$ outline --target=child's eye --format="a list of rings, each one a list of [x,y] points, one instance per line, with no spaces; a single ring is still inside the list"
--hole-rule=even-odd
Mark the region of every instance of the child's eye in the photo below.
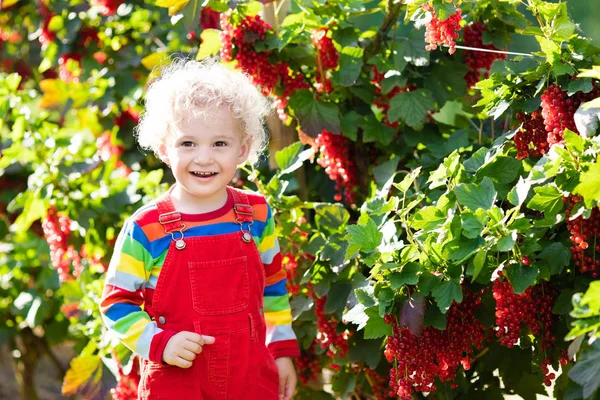
[[[223,141],[217,141],[215,144],[216,147],[222,147],[227,146],[227,143]]]
[[[185,141],[181,143],[180,146],[185,147],[190,147],[194,146],[194,143],[190,141]]]

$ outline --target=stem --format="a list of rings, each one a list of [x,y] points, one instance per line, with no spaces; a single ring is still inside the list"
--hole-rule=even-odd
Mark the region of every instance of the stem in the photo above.
[[[36,337],[38,344],[44,353],[45,352],[57,370],[60,376],[61,380],[66,375],[66,370],[63,366],[60,361],[54,353],[48,343],[45,337],[40,338]]]
[[[39,348],[36,343],[36,337],[30,327],[22,330],[14,342],[12,347],[21,355],[17,357],[13,357],[13,361],[15,369],[15,377],[19,385],[22,400],[38,400],[39,398],[35,386],[35,376],[34,372],[40,358],[40,353]]]
[[[389,31],[399,17],[401,7],[403,2],[398,2],[394,3],[392,0],[388,0],[387,5],[387,13],[380,27],[372,41],[366,46],[363,57],[363,62],[362,73],[368,74],[369,70],[368,64],[368,60],[380,51],[384,38],[386,37]]]

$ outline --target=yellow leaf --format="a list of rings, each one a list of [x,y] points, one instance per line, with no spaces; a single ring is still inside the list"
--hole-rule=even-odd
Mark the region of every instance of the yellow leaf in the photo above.
[[[47,79],[40,82],[40,87],[43,93],[42,101],[41,99],[40,104],[40,108],[52,108],[57,106],[65,102],[68,98],[68,93],[65,89],[64,82],[57,79]]]
[[[197,55],[195,60],[201,60],[209,56],[214,55],[218,53],[221,47],[220,35],[220,31],[215,29],[204,29],[201,34],[200,37],[202,41]]]
[[[20,0],[1,0],[0,3],[0,9],[3,9],[11,6],[17,3]]]
[[[172,7],[176,7],[182,4],[186,4],[191,0],[157,0],[155,4],[159,7],[168,8]]]
[[[67,372],[63,381],[62,392],[63,395],[75,395],[79,390],[84,388],[89,385],[91,381],[96,381],[97,377],[92,375],[97,375],[99,367],[101,369],[101,360],[99,356],[89,355],[77,356],[71,361],[70,368]]]
[[[147,56],[142,59],[141,62],[143,66],[149,70],[152,70],[157,66],[165,64],[168,59],[168,54],[165,52],[158,52],[160,53],[155,53]]]
[[[104,131],[102,125],[98,122],[98,117],[94,109],[86,107],[87,108],[82,108],[77,111],[77,118],[79,126],[84,129],[88,129],[96,136],[97,136]]]
[[[177,4],[173,6],[169,7],[168,12],[169,16],[173,16],[179,13],[181,13],[179,12],[185,8],[185,7],[189,2],[189,0],[184,0],[186,1]]]

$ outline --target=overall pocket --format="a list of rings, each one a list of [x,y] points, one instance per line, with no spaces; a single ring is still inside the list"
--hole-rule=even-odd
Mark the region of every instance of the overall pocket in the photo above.
[[[247,257],[243,256],[224,260],[188,263],[191,283],[192,301],[194,309],[201,315],[221,315],[234,313],[247,310],[249,302],[249,281],[247,261]]]

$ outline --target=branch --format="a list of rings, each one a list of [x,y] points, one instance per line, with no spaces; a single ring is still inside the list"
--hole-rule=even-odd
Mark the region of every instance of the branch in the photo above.
[[[363,64],[362,73],[368,73],[367,62],[368,60],[380,51],[382,44],[388,33],[397,20],[399,16],[402,5],[401,1],[395,0],[398,2],[393,3],[394,0],[388,0],[387,13],[380,27],[372,41],[366,46],[363,57]]]

